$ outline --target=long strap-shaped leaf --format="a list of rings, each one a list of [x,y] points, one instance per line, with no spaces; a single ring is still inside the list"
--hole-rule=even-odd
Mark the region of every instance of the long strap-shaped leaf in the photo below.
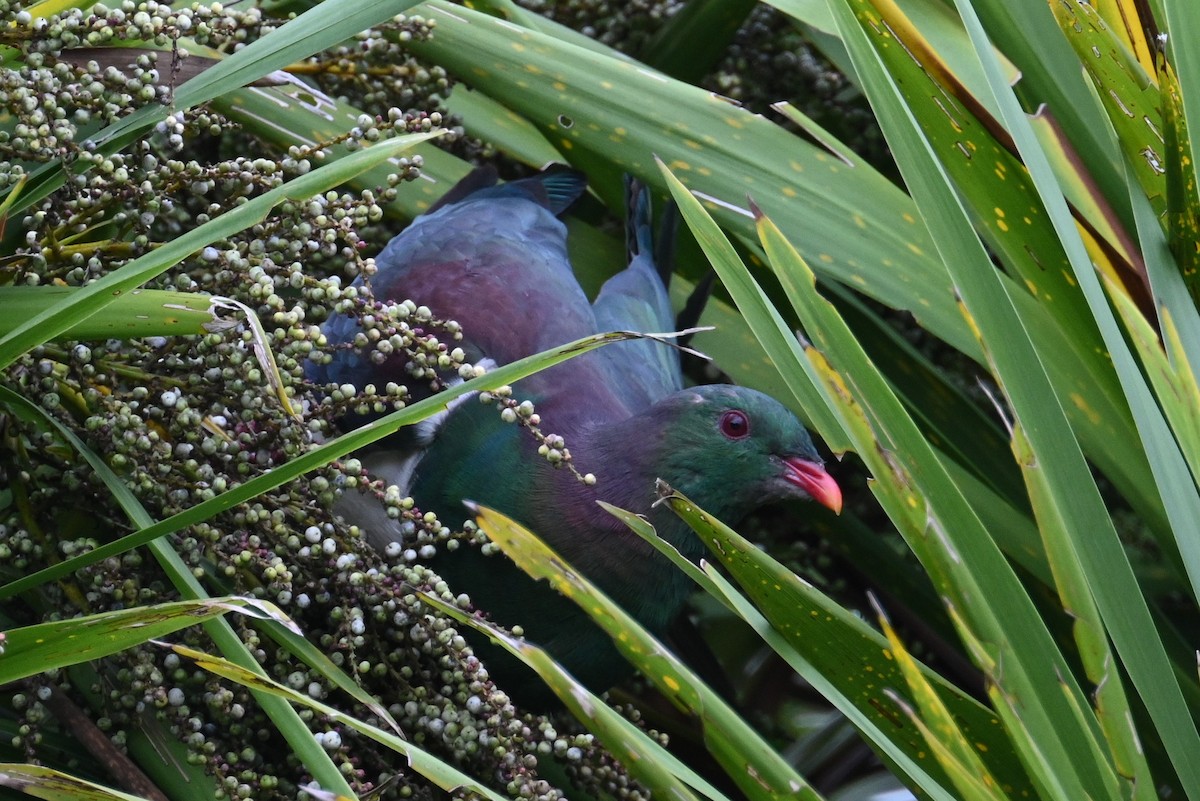
[[[695,717],[701,728],[708,751],[748,797],[756,801],[788,798],[797,801],[820,801],[821,796],[722,699],[676,656],[646,631],[623,609],[605,595],[536,536],[506,516],[496,511],[477,507],[475,511],[478,523],[490,540],[532,577],[548,580],[553,588],[581,607],[613,640],[614,644],[666,698]]]
[[[933,798],[951,798],[950,777],[927,762],[928,746],[920,735],[903,724],[886,693],[904,683],[886,640],[854,613],[842,607],[677,492],[662,497],[672,510],[689,524],[720,564],[734,576],[750,600],[720,578],[711,564],[701,570],[660,539],[643,519],[606,507],[746,621],[797,672],[848,718],[871,744],[908,778],[908,782]],[[919,671],[931,682],[979,751],[986,754],[994,773],[1016,794],[1031,791],[1028,781],[1012,754],[1006,751],[996,715],[921,664]]]
[[[1200,743],[1142,595],[1084,461],[1017,308],[1002,287],[924,144],[913,132],[905,110],[895,100],[894,90],[881,72],[875,72],[872,96],[883,120],[915,198],[929,210],[924,214],[965,305],[989,350],[994,369],[1031,444],[1037,468],[1045,472],[1074,557],[1083,564],[1098,605],[1125,664],[1159,724],[1185,786],[1197,787],[1184,754],[1195,753]],[[1122,379],[1136,416],[1154,416],[1153,406],[1114,324],[1102,292],[1047,164],[1015,98],[1001,79],[980,26],[966,2],[958,5],[973,37],[1007,125],[1017,143],[1059,233]],[[1151,429],[1152,448],[1163,448],[1162,440]],[[1077,777],[1100,792],[1086,771]],[[1043,764],[1042,776],[1050,779],[1047,766],[1060,764],[1052,759]],[[1083,769],[1088,760],[1079,759],[1074,765]],[[843,33],[854,34],[848,20]],[[1151,463],[1162,460],[1151,451]],[[1068,778],[1060,772],[1053,780]],[[1064,710],[1067,719],[1076,713]]]
[[[430,0],[418,9],[437,22],[437,35],[428,41],[408,43],[409,49],[446,67],[471,85],[530,118],[554,145],[573,158],[581,150],[594,154],[656,187],[664,187],[651,156],[658,156],[707,199],[714,214],[731,229],[753,237],[750,214],[741,201],[748,192],[796,233],[803,251],[828,275],[895,306],[910,309],[943,339],[976,356],[979,348],[964,328],[949,295],[945,273],[930,257],[933,245],[913,214],[912,201],[884,176],[864,166],[853,168],[766,119],[713,94],[669,78],[621,58],[600,53],[440,0]],[[778,154],[778,161],[764,159],[762,154]]]
[[[522,638],[516,637],[496,626],[428,593],[418,593],[423,601],[459,623],[483,634],[534,670],[559,699],[628,769],[630,774],[655,794],[661,793],[675,801],[697,801],[689,786],[694,787],[712,801],[728,801],[725,795],[596,696],[562,667],[542,648]]]
[[[1193,597],[1200,597],[1200,541],[1189,535],[1200,516],[1200,499],[1175,442],[1126,343],[1045,158],[1014,94],[1004,83],[987,51],[987,36],[968,1],[955,1],[976,46],[1003,116],[1066,249],[1076,277],[1100,329],[1145,444],[1192,586]],[[1057,487],[1058,497],[1071,524],[1065,530],[1077,558],[1082,563],[1112,639],[1161,734],[1166,749],[1189,797],[1200,797],[1200,766],[1194,756],[1200,752],[1200,734],[1190,716],[1160,639],[1152,635],[1154,625],[1122,547],[1093,482]],[[1009,396],[1018,419],[1026,415],[1031,423],[1025,429],[1035,456],[1051,479],[1088,475],[1087,467],[1073,440],[1065,441],[1053,415],[1043,416],[1050,405],[1038,373],[1027,370],[1030,362],[1022,360],[1024,376]],[[1004,329],[1017,349],[1032,348],[1031,342],[1013,334],[1011,316],[993,300],[990,305],[969,303],[982,329],[994,338]],[[1183,17],[1191,23],[1197,18],[1194,12]],[[997,363],[1004,354],[997,350]]]
[[[832,367],[816,351],[796,365],[781,365],[781,369],[794,369],[818,386],[873,475],[876,495],[927,571],[951,613],[964,621],[999,655],[1006,691],[1016,693],[1049,763],[1063,765],[1063,776],[1056,779],[1069,789],[1061,798],[1108,797],[1107,787],[1115,790],[1115,776],[1101,781],[1106,766],[1093,763],[1088,780],[1078,775],[1079,765],[1091,763],[1087,744],[1097,740],[1096,727],[1067,722],[1076,719],[1064,696],[1084,697],[1031,601],[983,525],[930,446],[829,304],[815,294],[812,274],[774,227],[764,220],[764,239],[777,253],[772,263],[790,265],[791,274],[780,274],[806,329],[827,357],[839,359]],[[684,216],[703,245],[719,256],[712,261],[720,273],[729,260],[718,255],[730,246],[694,198],[674,181],[671,190]],[[858,59],[869,44],[848,37],[851,54]]]

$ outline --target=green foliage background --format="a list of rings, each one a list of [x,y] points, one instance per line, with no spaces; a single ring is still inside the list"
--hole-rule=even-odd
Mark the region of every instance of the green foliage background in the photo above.
[[[140,247],[121,268],[71,288],[0,286],[0,365],[4,365],[9,520],[38,524],[37,509],[22,501],[48,457],[88,466],[131,533],[99,532],[75,554],[54,548],[6,568],[4,616],[11,624],[0,674],[8,683],[139,645],[148,661],[185,658],[248,689],[295,759],[244,772],[215,776],[202,751],[186,790],[161,770],[161,743],[180,741],[162,716],[129,739],[129,754],[166,796],[293,792],[304,776],[346,797],[379,787],[378,758],[354,759],[324,732],[408,757],[384,792],[555,796],[581,773],[555,774],[549,754],[605,746],[646,791],[680,797],[822,797],[776,729],[764,738],[694,674],[598,599],[603,624],[625,633],[631,658],[695,728],[712,761],[665,752],[653,727],[635,725],[583,691],[533,647],[496,632],[562,694],[590,736],[560,736],[545,719],[515,725],[538,768],[498,780],[484,757],[455,750],[458,740],[388,731],[406,712],[374,689],[390,668],[351,676],[298,635],[264,590],[247,625],[208,618],[204,636],[170,654],[142,643],[239,603],[215,598],[256,586],[264,569],[249,559],[203,569],[171,535],[243,510],[315,469],[354,476],[337,458],[438,408],[427,401],[391,413],[377,428],[299,449],[178,510],[150,506],[72,415],[37,396],[39,364],[70,386],[68,346],[136,318],[152,326],[108,337],[174,336],[213,328],[214,312],[165,278],[177,263],[263,223],[273,206],[289,209],[338,185],[353,191],[389,185],[387,158],[418,153],[426,180],[396,187],[384,214],[412,217],[492,149],[530,167],[565,160],[586,171],[600,200],[617,209],[623,173],[632,173],[674,200],[728,295],[705,314],[719,330],[696,341],[736,380],[771,391],[808,420],[831,449],[865,471],[882,516],[863,498],[845,519],[812,522],[879,589],[877,628],[702,512],[703,500],[662,494],[712,547],[714,565],[685,565],[725,620],[741,620],[849,722],[898,781],[925,798],[1200,798],[1196,607],[1200,562],[1197,270],[1199,205],[1188,122],[1200,111],[1200,9],[1186,3],[885,0],[771,1],[866,96],[896,164],[897,183],[793,106],[779,105],[788,127],[696,86],[754,4],[692,0],[646,37],[599,32],[627,44],[632,57],[510,3],[358,3],[328,0],[307,10],[267,4],[267,13],[305,12],[225,57],[180,37],[171,42],[213,59],[157,101],[85,132],[99,157],[8,169],[5,240],[18,273],[34,258],[13,228],[82,176],[191,107],[206,107],[279,151],[374,124],[334,90],[323,108],[303,83],[251,85],[278,68],[315,75],[306,59],[404,11],[433,24],[431,37],[382,28],[378,37],[459,79],[446,101],[467,134],[445,151],[426,141],[438,126],[402,123],[373,145],[352,137],[273,188],[252,192],[158,248]],[[182,602],[125,609],[53,608],[85,571],[145,546]],[[264,302],[237,332],[260,353],[256,377],[285,419],[303,388],[291,349],[298,323]],[[12,718],[14,748],[68,772],[5,765],[3,784],[46,797],[78,796],[88,771],[33,747],[29,713]],[[6,70],[28,63],[39,21],[69,8],[66,2],[8,8]],[[587,285],[618,268],[619,250],[601,231],[573,222],[576,267]],[[480,527],[534,573],[548,560],[529,536],[497,514],[480,509]],[[424,595],[399,593],[409,613],[440,614],[433,638],[453,641],[458,598],[425,578]],[[599,338],[477,378],[457,391],[495,387],[603,340]],[[937,360],[896,335],[880,308],[911,315]],[[280,682],[297,664],[336,695],[337,705]],[[66,247],[88,244],[112,254],[120,224],[77,231]],[[576,599],[592,593],[581,577],[558,573],[549,577]],[[593,782],[577,792],[637,796],[636,786]],[[908,653],[910,635],[936,660],[936,671]],[[866,783],[832,788],[831,797],[867,797]],[[980,391],[960,386],[964,362],[980,374]],[[673,290],[684,296],[697,274],[686,269]],[[79,694],[105,681],[69,676]],[[89,717],[103,717],[104,699],[92,697]],[[321,504],[288,513],[312,520]]]

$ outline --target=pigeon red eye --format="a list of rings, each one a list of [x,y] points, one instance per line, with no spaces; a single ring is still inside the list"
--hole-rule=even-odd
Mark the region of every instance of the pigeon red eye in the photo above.
[[[749,434],[750,428],[749,420],[743,412],[735,410],[725,412],[721,417],[719,424],[720,430],[725,436],[731,439],[740,439],[745,437]]]

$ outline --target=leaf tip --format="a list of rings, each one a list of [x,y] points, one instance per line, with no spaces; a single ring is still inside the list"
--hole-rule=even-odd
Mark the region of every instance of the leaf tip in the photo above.
[[[765,215],[760,208],[749,194],[746,196],[748,207],[756,223],[761,222],[765,217]]]

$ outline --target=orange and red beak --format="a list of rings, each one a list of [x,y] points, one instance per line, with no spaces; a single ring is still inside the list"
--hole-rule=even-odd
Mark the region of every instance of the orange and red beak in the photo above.
[[[842,493],[839,486],[820,463],[796,457],[785,457],[783,461],[786,468],[785,479],[804,490],[813,500],[830,509],[836,514],[840,514],[843,504]]]

